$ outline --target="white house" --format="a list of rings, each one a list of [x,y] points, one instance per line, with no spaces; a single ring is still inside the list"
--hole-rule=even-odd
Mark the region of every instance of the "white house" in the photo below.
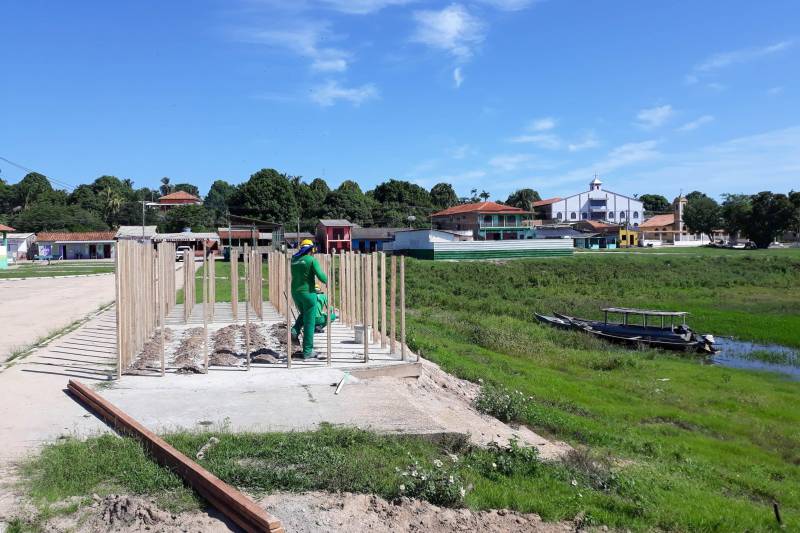
[[[563,239],[519,239],[497,240],[474,240],[472,230],[460,231],[420,229],[414,230],[397,231],[394,235],[394,242],[384,243],[384,250],[421,259],[447,260],[480,259],[506,259],[571,255],[573,251],[572,241]]]
[[[603,189],[601,182],[596,175],[589,185],[589,191],[581,192],[564,198],[549,200],[547,206],[542,206],[545,218],[567,223],[576,222],[580,220],[600,220],[634,227],[638,227],[644,216],[644,210],[643,203],[635,198]]]
[[[31,246],[35,240],[35,233],[7,233],[8,243],[8,258],[9,262],[15,262],[26,259]]]

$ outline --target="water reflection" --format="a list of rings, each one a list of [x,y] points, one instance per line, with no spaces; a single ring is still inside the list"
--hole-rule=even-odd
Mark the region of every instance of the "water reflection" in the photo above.
[[[761,344],[739,340],[728,337],[717,337],[715,345],[719,352],[710,357],[712,363],[727,367],[751,370],[768,371],[781,373],[787,375],[795,380],[800,380],[800,350],[774,344]]]

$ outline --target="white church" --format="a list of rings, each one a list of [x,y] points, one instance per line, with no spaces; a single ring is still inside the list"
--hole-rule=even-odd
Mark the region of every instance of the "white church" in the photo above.
[[[590,183],[588,191],[582,192],[563,198],[556,198],[544,201],[539,203],[543,211],[543,218],[568,223],[585,220],[605,221],[637,228],[644,218],[644,209],[641,201],[631,197],[603,189],[601,182],[596,175]]]

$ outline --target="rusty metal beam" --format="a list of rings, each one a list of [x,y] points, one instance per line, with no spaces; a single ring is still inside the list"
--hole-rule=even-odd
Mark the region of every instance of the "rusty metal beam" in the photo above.
[[[120,432],[138,439],[152,455],[157,462],[169,468],[178,475],[212,505],[247,532],[257,532],[284,533],[280,520],[267,512],[246,496],[221,480],[193,461],[84,384],[75,380],[70,380],[68,386],[69,392],[92,411]]]

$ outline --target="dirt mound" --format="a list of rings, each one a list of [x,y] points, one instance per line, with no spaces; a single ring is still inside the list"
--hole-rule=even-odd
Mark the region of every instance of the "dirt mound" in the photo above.
[[[186,331],[180,345],[175,352],[174,357],[173,364],[180,369],[186,369],[190,371],[199,370],[201,365],[196,359],[202,356],[203,349],[205,338],[203,328],[193,328]]]
[[[474,512],[468,509],[453,509],[436,506],[424,501],[403,498],[394,503],[373,495],[355,494],[333,494],[321,492],[310,492],[301,494],[279,493],[268,496],[259,502],[266,509],[281,519],[285,529],[294,533],[370,531],[375,533],[401,531],[438,533],[483,531],[500,533],[515,532],[558,532],[573,531],[573,523],[544,523],[538,515],[499,510]]]

